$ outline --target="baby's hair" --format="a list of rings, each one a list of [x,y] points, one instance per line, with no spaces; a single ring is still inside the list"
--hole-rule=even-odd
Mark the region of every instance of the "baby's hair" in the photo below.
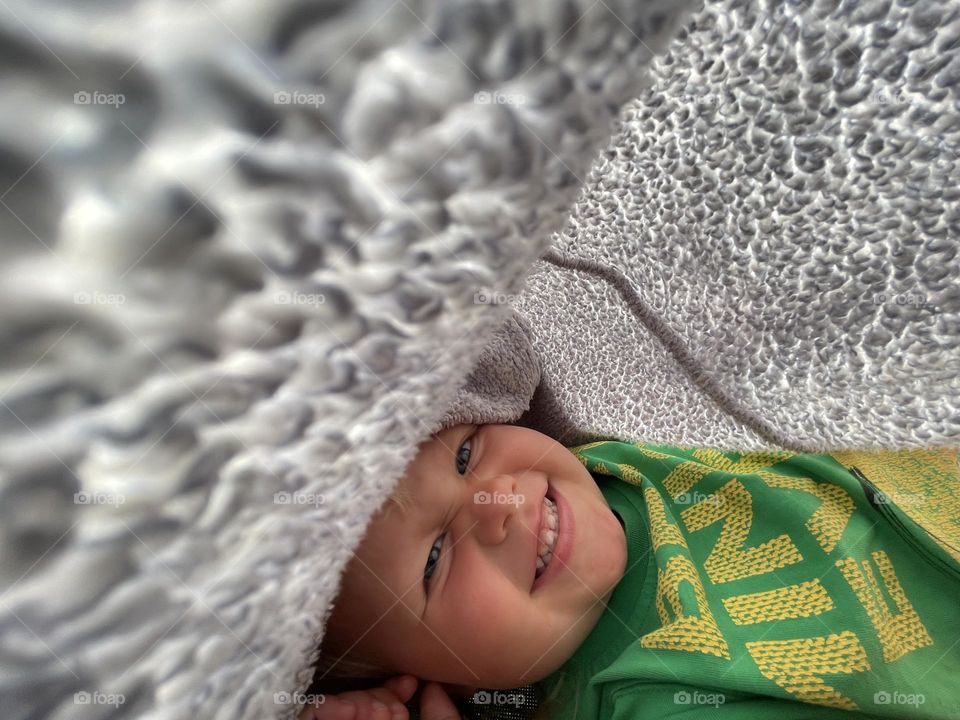
[[[315,667],[315,678],[335,680],[350,678],[380,678],[390,676],[388,672],[375,664],[347,654],[328,652],[322,646]]]
[[[344,679],[373,678],[382,678],[391,675],[388,671],[349,652],[343,653],[331,652],[322,642],[315,668],[315,681],[326,680],[331,681]],[[405,513],[415,501],[412,493],[405,487],[399,485],[387,500],[398,508]]]
[[[398,486],[393,494],[390,495],[388,499],[402,511],[406,512],[413,503],[414,499],[413,495],[408,488]]]

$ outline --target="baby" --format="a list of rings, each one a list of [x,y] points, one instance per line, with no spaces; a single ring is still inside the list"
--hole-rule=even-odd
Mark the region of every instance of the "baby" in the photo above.
[[[776,452],[747,454],[609,441],[569,449],[535,430],[505,425],[460,425],[442,430],[423,444],[392,498],[377,512],[347,569],[324,639],[323,655],[384,679],[381,687],[339,694],[303,711],[299,718],[405,718],[419,678],[428,680],[420,696],[421,718],[434,720],[460,717],[450,697],[540,683],[549,701],[550,717],[595,718],[667,717],[848,718],[857,710],[869,717],[960,717],[960,694],[953,679],[960,675],[960,554],[955,545],[960,525],[956,449],[822,455]],[[895,493],[910,501],[910,515],[899,509]]]
[[[422,445],[392,499],[372,518],[366,535],[346,571],[324,642],[324,651],[365,661],[393,674],[402,673],[454,686],[465,693],[475,688],[514,688],[540,680],[563,664],[583,641],[604,611],[604,603],[623,574],[627,558],[625,531],[583,464],[566,448],[545,435],[526,428],[504,425],[459,425],[443,430]],[[426,687],[420,703],[423,720],[454,717],[455,707],[438,686]],[[342,695],[365,711],[376,697],[405,702],[414,693],[409,678],[394,678],[404,684],[385,686],[396,698],[384,693]],[[329,698],[302,718],[343,718],[354,717]],[[356,717],[392,717],[361,712]]]

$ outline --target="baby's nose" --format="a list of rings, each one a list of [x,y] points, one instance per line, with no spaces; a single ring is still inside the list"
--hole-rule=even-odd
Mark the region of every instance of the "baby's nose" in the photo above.
[[[515,506],[522,504],[523,500],[519,498],[518,485],[514,476],[507,474],[499,474],[477,485],[473,497],[474,504],[480,506],[495,506],[511,505]]]
[[[519,493],[517,481],[512,475],[501,475],[491,479],[475,490],[472,497],[472,508],[475,521],[501,533],[507,517],[519,511],[526,499]]]

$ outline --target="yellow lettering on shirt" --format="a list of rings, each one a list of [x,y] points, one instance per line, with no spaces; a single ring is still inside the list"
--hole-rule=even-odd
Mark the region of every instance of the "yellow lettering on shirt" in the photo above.
[[[608,444],[611,441],[605,440],[583,444],[569,449],[575,454],[579,455],[584,452],[594,448]]]
[[[870,668],[865,650],[856,635],[848,630],[838,634],[791,640],[779,640],[747,642],[746,646],[762,675],[771,680],[803,702],[852,710],[857,710],[856,704],[824,681],[821,676],[862,672]]]
[[[960,447],[949,447],[912,448],[893,450],[833,451],[830,455],[844,466],[857,466],[885,496],[888,501],[915,522],[947,553],[960,563],[960,493],[955,491],[960,480]]]
[[[664,569],[658,569],[656,604],[663,626],[643,636],[640,640],[641,647],[702,653],[730,659],[729,648],[710,610],[702,583],[695,567],[690,559],[684,555],[676,555],[669,558]],[[688,583],[694,593],[696,608],[684,607],[680,594],[681,583]],[[674,616],[672,620],[667,610],[667,602]]]
[[[696,462],[686,461],[674,467],[671,471],[663,480],[664,487],[672,497],[676,497],[687,492],[696,485],[707,475],[716,470],[710,467]]]
[[[647,505],[652,543],[654,551],[665,545],[674,544],[686,548],[687,544],[679,527],[667,518],[664,502],[659,493],[653,487],[646,487],[643,492]]]
[[[801,561],[803,556],[788,535],[782,534],[755,547],[743,548],[752,524],[752,498],[749,492],[738,479],[732,479],[716,492],[683,511],[680,517],[692,533],[720,521],[724,522],[716,544],[705,561],[704,566],[711,581],[718,584],[764,574]]]
[[[837,566],[865,609],[877,633],[886,663],[893,662],[909,652],[933,644],[932,639],[913,606],[909,601],[886,553],[882,551],[875,551],[872,556],[888,593],[895,603],[898,613],[892,614],[868,560],[862,561],[862,569],[855,559],[849,557],[836,561]]]
[[[839,542],[855,510],[855,501],[841,486],[825,483],[818,483],[809,478],[801,477],[791,477],[774,473],[760,472],[760,476],[769,487],[792,489],[807,492],[820,500],[821,504],[806,523],[806,527],[816,539],[825,552],[831,552]]]
[[[641,485],[643,480],[643,475],[637,468],[631,465],[618,463],[617,466],[620,472],[620,476],[624,481],[637,486]]]
[[[677,463],[678,456],[665,453],[638,444],[634,446],[645,456],[662,462],[669,461],[672,467],[662,480],[662,484],[671,497],[674,497],[688,491],[693,487],[705,476],[715,471],[713,468],[698,462],[687,460]]]
[[[773,451],[745,453],[741,455],[739,460],[732,460],[717,449],[698,449],[694,451],[694,456],[703,463],[713,468],[737,475],[755,474],[779,462],[793,457],[795,453],[788,451]]]
[[[834,605],[832,600],[824,587],[817,578],[812,580],[767,591],[757,592],[724,598],[723,603],[734,624],[743,625],[783,620],[817,615],[833,609]]]
[[[691,490],[695,486],[707,475],[718,470],[733,474],[757,474],[765,468],[776,463],[793,457],[795,453],[788,451],[777,451],[746,453],[741,455],[740,460],[734,461],[718,450],[712,449],[697,449],[692,452],[696,460],[687,460],[675,465],[661,482],[671,497],[676,497]],[[647,457],[663,461],[676,461],[678,456],[651,449],[640,444],[634,444],[636,448]]]

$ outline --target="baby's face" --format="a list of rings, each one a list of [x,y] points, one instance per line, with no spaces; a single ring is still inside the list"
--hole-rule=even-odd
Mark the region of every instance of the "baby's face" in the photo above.
[[[423,444],[397,491],[408,496],[405,510],[389,502],[373,517],[367,533],[347,570],[331,624],[330,641],[342,652],[350,648],[386,668],[440,682],[471,687],[510,688],[537,681],[556,669],[573,654],[599,619],[607,599],[626,568],[625,533],[590,474],[571,452],[549,437],[529,429],[503,425],[461,425],[442,431]],[[559,520],[552,556],[540,577],[536,578],[540,532],[550,524],[544,496],[556,502]]]

